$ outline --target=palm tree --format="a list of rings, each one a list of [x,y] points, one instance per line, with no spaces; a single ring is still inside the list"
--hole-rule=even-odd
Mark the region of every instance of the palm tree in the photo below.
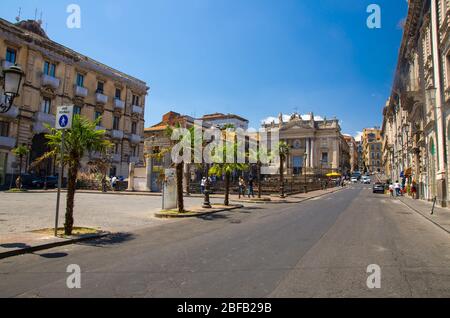
[[[16,185],[17,185],[18,189],[21,189],[22,187],[22,172],[23,158],[28,154],[30,150],[29,149],[26,145],[20,145],[13,149],[12,150],[13,154],[17,157],[19,158],[19,174]]]
[[[248,169],[248,164],[237,163],[238,142],[234,142],[231,146],[233,149],[233,158],[235,159],[233,163],[227,163],[225,159],[227,152],[227,143],[220,147],[213,156],[213,164],[209,170],[209,175],[215,175],[220,177],[225,176],[225,192],[224,205],[227,206],[229,205],[229,200],[230,184],[231,174],[235,171],[244,171]]]
[[[107,181],[106,179],[109,168],[110,170],[112,160],[110,154],[105,154],[99,158],[91,160],[88,164],[91,166],[91,170],[94,172],[99,173],[101,176],[101,184],[102,192],[106,193],[108,188],[107,185]]]
[[[105,138],[106,130],[96,130],[96,126],[100,124],[101,116],[92,122],[88,119],[79,115],[75,115],[73,119],[72,128],[65,132],[63,148],[64,148],[63,164],[68,167],[68,179],[65,220],[64,229],[65,235],[71,235],[74,222],[73,216],[74,206],[74,201],[76,189],[76,184],[81,161],[86,153],[97,152],[104,155],[113,144]],[[41,157],[36,160],[41,161],[47,158],[53,157],[60,158],[60,154],[62,141],[62,131],[46,126],[51,132],[45,136],[48,140],[48,145],[50,150]]]
[[[183,186],[184,172],[183,174],[185,162],[181,161],[182,162],[175,163],[176,178],[177,192],[177,198],[178,212],[181,213],[185,212],[184,205]],[[191,143],[189,151],[191,151],[191,156],[194,152],[195,135],[194,132],[195,129],[194,126],[187,128],[190,134],[191,138]],[[178,122],[175,126],[167,126],[165,131],[166,137],[171,138],[174,129],[182,127]],[[167,148],[162,151],[165,153],[170,152],[177,142],[177,141],[172,140],[171,145]],[[190,163],[186,163],[187,170],[191,171],[190,170]],[[187,183],[190,181],[186,181]]]
[[[289,153],[289,147],[287,143],[283,141],[279,141],[278,148],[280,160],[279,179],[280,177],[280,196],[281,198],[285,198],[284,179],[284,162],[287,157]]]

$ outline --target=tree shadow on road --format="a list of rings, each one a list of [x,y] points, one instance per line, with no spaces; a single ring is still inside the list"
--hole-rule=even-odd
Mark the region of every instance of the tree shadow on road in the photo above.
[[[136,238],[135,237],[132,233],[118,232],[119,233],[113,233],[109,235],[97,239],[76,243],[79,245],[90,246],[99,247],[103,247],[115,245],[124,243],[132,240]]]

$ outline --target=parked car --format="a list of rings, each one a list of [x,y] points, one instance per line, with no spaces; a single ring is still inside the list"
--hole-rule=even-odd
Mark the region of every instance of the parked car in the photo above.
[[[352,183],[357,183],[358,182],[358,178],[356,177],[352,177],[351,180]]]
[[[373,186],[373,193],[384,193],[385,191],[385,185],[381,183],[375,183]]]
[[[46,181],[47,185],[47,188],[56,188],[58,184],[58,178],[55,176],[46,176],[48,177],[43,177],[35,178],[32,182],[33,187],[36,188],[44,188],[45,184]]]

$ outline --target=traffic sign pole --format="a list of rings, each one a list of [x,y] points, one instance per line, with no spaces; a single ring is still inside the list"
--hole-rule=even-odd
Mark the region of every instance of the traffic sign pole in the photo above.
[[[59,214],[60,200],[60,196],[62,184],[63,165],[64,151],[65,130],[63,130],[62,133],[61,144],[61,148],[60,152],[61,152],[60,162],[58,178],[58,182],[57,199],[56,207],[55,226],[54,235],[57,236],[58,224]]]
[[[62,184],[63,166],[64,152],[65,134],[66,130],[72,128],[73,110],[73,106],[61,106],[57,108],[57,113],[55,127],[58,130],[62,130],[61,144],[61,148],[60,150],[61,154],[59,171],[58,180],[58,186],[56,207],[55,224],[54,235],[57,236],[58,225],[60,202],[60,197]]]

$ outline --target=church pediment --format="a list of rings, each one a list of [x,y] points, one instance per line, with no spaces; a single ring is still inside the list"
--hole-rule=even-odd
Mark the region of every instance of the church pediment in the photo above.
[[[299,121],[293,121],[286,123],[281,129],[282,131],[291,130],[289,129],[296,130],[311,130],[313,129],[310,124],[309,122]]]

